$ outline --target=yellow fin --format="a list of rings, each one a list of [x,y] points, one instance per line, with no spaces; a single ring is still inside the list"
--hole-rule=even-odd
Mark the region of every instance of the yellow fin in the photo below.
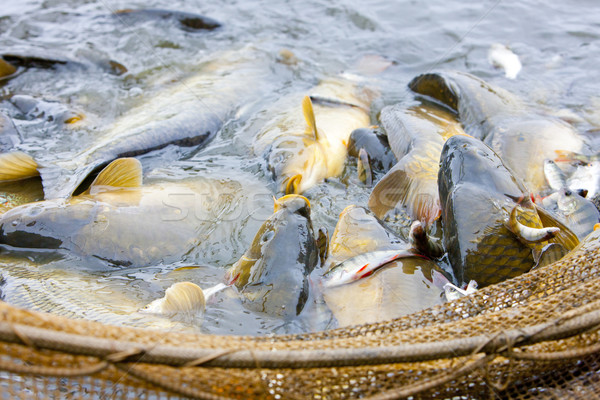
[[[24,179],[34,177],[39,175],[38,166],[34,159],[30,156],[22,152],[12,152],[10,153],[0,154],[0,181],[10,181]]]
[[[0,59],[0,78],[6,77],[11,75],[15,73],[17,69],[12,65],[1,58]]]
[[[319,140],[318,135],[313,107],[312,102],[309,96],[305,96],[302,102],[302,106],[305,119],[308,126],[308,131],[313,134],[315,140]]]
[[[179,282],[174,284],[166,290],[164,297],[156,300],[144,307],[140,311],[159,315],[172,316],[180,312],[187,313],[204,313],[206,303],[204,294],[201,288],[195,284],[190,282]]]
[[[142,183],[142,169],[141,164],[136,158],[121,158],[114,161],[104,168],[96,178],[91,185],[90,188],[97,186],[128,187],[126,188],[140,187]]]

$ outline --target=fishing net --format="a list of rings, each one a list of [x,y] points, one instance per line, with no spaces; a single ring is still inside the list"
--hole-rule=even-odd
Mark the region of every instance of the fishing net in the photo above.
[[[475,294],[395,320],[314,333],[252,337],[179,334],[112,326],[18,309],[4,303],[0,304],[0,390],[6,398],[157,398],[244,399],[253,398],[298,399],[486,398],[600,398],[600,231],[596,231],[582,245],[558,262],[510,280],[479,290]]]

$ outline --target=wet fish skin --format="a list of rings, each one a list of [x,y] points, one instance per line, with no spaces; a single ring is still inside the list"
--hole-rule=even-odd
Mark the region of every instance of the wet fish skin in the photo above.
[[[319,263],[319,250],[316,243],[310,218],[310,206],[307,199],[298,195],[286,195],[276,201],[274,214],[266,220],[256,234],[252,243],[242,257],[228,269],[226,283],[233,284],[238,290],[246,307],[254,311],[289,319],[300,314],[307,300],[309,287],[308,276]]]
[[[388,229],[369,211],[362,207],[350,205],[342,213],[330,240],[329,255],[325,267],[320,274],[324,275],[320,285],[324,299],[338,322],[338,326],[347,326],[396,318],[443,302],[443,289],[434,283],[434,274],[444,276],[444,282],[449,282],[446,274],[431,260],[415,254],[407,243],[397,237]],[[339,280],[350,277],[350,272],[360,269],[361,265],[374,263],[377,268],[369,272],[364,269],[360,279],[344,283]],[[391,257],[404,254],[402,258],[386,263],[376,263],[377,254]],[[355,263],[362,259],[363,263]]]
[[[268,60],[264,57],[259,57],[256,49],[249,47],[237,50],[221,53],[203,65],[201,71],[188,78],[165,87],[146,101],[129,110],[116,120],[100,139],[89,148],[83,149],[70,160],[37,159],[47,199],[58,198],[68,198],[88,175],[120,157],[134,157],[172,145],[184,147],[194,147],[203,145],[212,139],[240,104],[260,92],[268,72]]]
[[[386,136],[379,127],[372,127],[368,128],[360,128],[351,132],[348,144],[348,155],[354,157],[358,157],[360,149],[364,149],[369,157],[370,164],[373,169],[379,170],[384,172],[390,169],[397,161],[397,160],[391,149]]]
[[[416,77],[409,83],[409,87],[415,92],[435,99],[457,111],[466,133],[481,140],[493,149],[504,162],[525,184],[533,192],[538,193],[545,189],[546,183],[543,171],[543,160],[553,159],[558,149],[579,152],[584,148],[583,139],[570,125],[560,119],[543,114],[515,95],[499,87],[490,84],[470,74],[458,72],[441,72],[424,74]]]
[[[589,200],[568,189],[563,188],[558,193],[557,205],[559,214],[563,216],[564,222],[577,236],[581,240],[585,238],[594,229],[594,225],[600,222],[600,212],[593,203]]]
[[[388,214],[394,214],[404,208],[411,219],[421,221],[428,227],[440,216],[440,205],[437,185],[440,155],[445,141],[453,135],[466,135],[455,117],[441,108],[427,103],[422,104],[408,108],[398,105],[385,107],[380,114],[381,122],[387,133],[389,142],[394,153],[399,160],[376,185],[369,198],[369,207],[379,219],[388,220]]]
[[[259,130],[252,144],[254,154],[266,158],[269,170],[277,184],[278,193],[302,193],[327,178],[342,175],[347,154],[347,146],[350,134],[353,130],[370,125],[369,107],[374,96],[372,92],[363,90],[356,82],[342,78],[332,78],[323,81],[309,92],[301,102],[296,94],[277,102],[267,113],[275,116]],[[298,107],[302,103],[302,112]]]
[[[447,141],[442,152],[439,176],[439,193],[442,206],[442,215],[444,234],[444,243],[457,280],[461,284],[474,280],[482,287],[519,275],[531,269],[535,265],[534,252],[540,253],[546,242],[530,245],[523,244],[507,225],[510,213],[517,204],[521,207],[517,220],[522,224],[531,228],[542,228],[543,226],[524,186],[503,163],[501,159],[487,146],[479,140],[463,136],[454,136]]]
[[[140,267],[180,261],[188,253],[211,243],[211,237],[233,237],[248,210],[239,210],[240,204],[247,204],[246,197],[256,193],[268,194],[266,188],[248,177],[239,181],[224,176],[220,180],[200,178],[177,182],[162,182],[134,187],[123,187],[93,186],[93,190],[66,200],[48,200],[22,205],[9,210],[0,217],[0,243],[19,248],[34,248],[61,249],[82,258],[86,263],[117,267],[129,266]]]

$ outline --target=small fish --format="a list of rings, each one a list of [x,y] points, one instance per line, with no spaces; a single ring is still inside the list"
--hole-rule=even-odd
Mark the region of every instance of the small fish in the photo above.
[[[515,79],[520,71],[522,67],[519,57],[503,44],[496,43],[492,44],[488,52],[488,62],[493,66],[497,68],[502,68],[505,72],[505,76],[510,79]]]
[[[397,162],[397,160],[390,147],[386,136],[379,127],[370,127],[368,128],[360,128],[353,131],[350,136],[348,144],[348,155],[352,157],[356,157],[359,171],[359,177],[361,182],[365,183],[367,179],[367,174],[365,174],[365,179],[360,178],[360,170],[370,171],[371,183],[373,179],[374,170],[386,172]]]
[[[517,216],[518,204],[511,211],[508,224],[509,229],[525,244],[538,243],[547,241],[555,237],[560,231],[560,229],[555,227],[541,228],[533,228],[524,225],[517,220]]]
[[[567,185],[566,177],[564,173],[558,166],[554,161],[547,159],[544,162],[544,173],[547,181],[551,189],[556,191],[566,187]]]
[[[432,237],[428,234],[424,225],[419,221],[413,221],[410,228],[409,237],[409,244],[419,253],[431,258],[437,259],[442,257],[444,253],[444,249],[440,239]]]
[[[581,240],[591,232],[593,231],[594,225],[600,221],[600,212],[592,202],[572,191],[564,188],[559,191],[557,202],[558,211],[564,218],[564,222],[577,236]]]
[[[476,292],[478,287],[477,282],[471,279],[465,289],[460,288],[451,283],[446,283],[443,288],[445,296],[447,301],[451,301],[456,300],[469,295]]]
[[[323,286],[329,288],[350,283],[369,276],[379,269],[392,262],[399,259],[409,257],[419,257],[417,253],[410,249],[408,250],[383,250],[360,254],[341,263],[333,267],[323,275]]]
[[[32,54],[25,52],[12,51],[0,55],[5,61],[16,67],[23,68],[36,68],[49,69],[62,66],[74,67],[80,69],[87,70],[91,68],[98,68],[112,75],[121,75],[127,72],[127,68],[117,61],[103,58],[95,55],[89,60],[77,60],[66,58],[56,54]]]

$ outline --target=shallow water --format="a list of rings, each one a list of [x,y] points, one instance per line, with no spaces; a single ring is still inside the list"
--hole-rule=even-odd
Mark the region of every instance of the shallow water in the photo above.
[[[581,133],[600,127],[600,71],[597,67],[600,50],[600,4],[594,0],[550,4],[540,1],[467,3],[458,1],[306,1],[302,2],[242,1],[89,1],[33,0],[3,5],[0,14],[0,52],[41,55],[79,60],[85,67],[67,65],[49,69],[22,69],[17,77],[0,82],[0,108],[11,116],[24,140],[18,147],[42,159],[50,154],[67,158],[73,155],[73,149],[93,142],[119,115],[156,93],[166,83],[183,79],[218,52],[254,45],[271,63],[272,78],[250,103],[240,104],[238,111],[206,148],[196,151],[168,148],[141,157],[146,182],[202,176],[219,177],[219,171],[239,169],[252,174],[269,186],[262,159],[248,156],[251,139],[269,118],[268,107],[285,94],[307,91],[321,79],[351,70],[364,55],[377,54],[394,61],[394,65],[371,79],[368,84],[379,89],[382,95],[372,106],[373,123],[383,105],[412,101],[406,85],[415,75],[432,70],[457,70],[469,72],[510,90],[545,108],[570,111],[577,118],[576,127]],[[186,255],[180,263],[133,270],[98,270],[77,257],[28,254],[29,259],[2,256],[3,299],[16,305],[40,309],[37,298],[62,293],[51,307],[59,314],[135,326],[226,334],[266,334],[325,328],[329,321],[326,316],[315,326],[302,322],[284,323],[245,311],[231,290],[223,292],[208,306],[203,324],[173,322],[138,314],[135,310],[163,293],[175,281],[190,280],[205,288],[221,281],[225,268],[240,256],[252,239],[254,229],[270,212],[264,208],[239,222],[248,231],[235,240],[215,245],[214,252],[204,251]],[[355,167],[349,165],[344,176],[313,188],[306,194],[311,200],[315,227],[325,227],[332,233],[340,211],[349,204],[365,205],[370,191],[358,184]],[[208,16],[223,23],[223,27],[213,32],[190,32],[169,21],[132,22],[110,14],[117,9],[142,7],[181,10]],[[16,94],[57,102],[69,110],[86,115],[82,122],[69,126],[45,114],[24,114],[10,100]],[[516,80],[510,80],[487,62],[487,51],[492,43],[506,43],[520,57],[523,68]],[[126,66],[129,72],[121,76],[111,75],[97,65],[110,58]],[[299,61],[291,66],[276,62],[282,49],[291,50]],[[176,267],[199,264],[199,268],[174,272]]]

